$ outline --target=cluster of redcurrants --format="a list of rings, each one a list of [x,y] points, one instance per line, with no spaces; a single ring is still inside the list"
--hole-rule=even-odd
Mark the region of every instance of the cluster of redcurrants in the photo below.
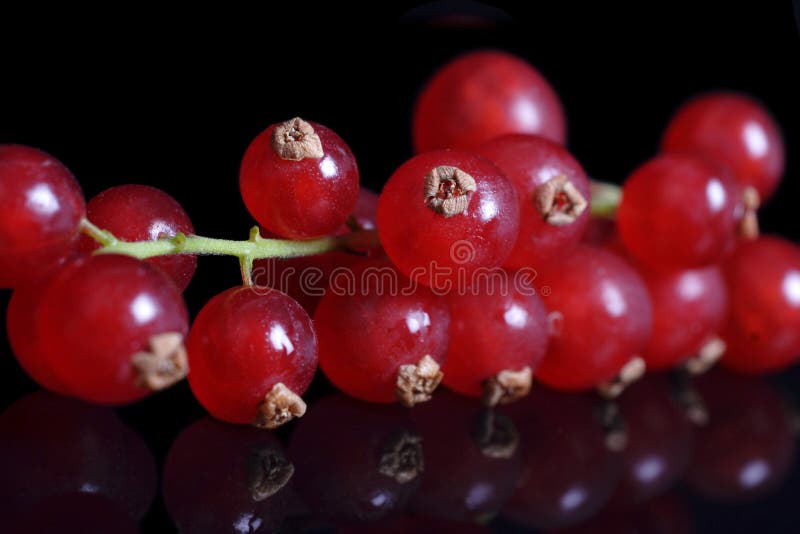
[[[458,393],[481,397],[488,406],[510,402],[528,393],[533,379],[564,392],[596,388],[613,396],[647,368],[701,370],[723,355],[723,364],[739,372],[760,373],[787,367],[800,353],[800,248],[779,238],[758,236],[755,210],[776,191],[783,170],[784,150],[778,126],[759,104],[738,94],[718,93],[697,97],[678,111],[665,132],[661,154],[636,169],[610,204],[592,192],[614,191],[590,182],[581,166],[565,148],[565,118],[555,92],[534,68],[517,58],[498,52],[477,52],[459,58],[437,73],[422,92],[413,117],[416,155],[393,173],[379,197],[360,188],[356,162],[346,143],[328,128],[298,118],[270,126],[251,143],[241,165],[240,185],[243,201],[260,226],[275,237],[303,242],[330,234],[347,238],[325,241],[355,249],[377,231],[381,248],[355,254],[339,249],[300,259],[278,260],[264,256],[293,255],[291,242],[281,241],[283,253],[242,256],[244,284],[213,297],[190,327],[181,294],[195,269],[196,255],[180,254],[140,260],[113,253],[118,240],[168,240],[177,252],[194,231],[183,209],[167,194],[144,186],[116,186],[85,205],[76,180],[60,162],[36,149],[13,145],[0,146],[0,190],[5,208],[0,223],[0,286],[15,288],[8,312],[9,338],[20,364],[45,388],[99,403],[128,403],[187,376],[194,395],[217,419],[272,428],[306,411],[302,396],[319,365],[330,381],[350,396],[373,402],[399,401],[408,406],[427,400],[440,382]],[[271,275],[263,284],[255,274],[295,271],[315,267],[317,288],[329,288],[321,298],[304,284]],[[609,228],[591,214],[608,215],[616,210],[616,225]],[[218,252],[196,240],[195,253]],[[266,241],[256,231],[251,242]]]

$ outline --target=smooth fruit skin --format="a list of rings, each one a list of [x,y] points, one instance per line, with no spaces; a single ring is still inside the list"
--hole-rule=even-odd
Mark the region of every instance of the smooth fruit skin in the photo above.
[[[646,287],[632,267],[615,254],[587,245],[579,245],[564,262],[551,272],[544,273],[536,282],[541,294],[550,293],[542,299],[548,310],[551,327],[551,338],[547,353],[534,376],[546,385],[559,390],[571,391],[588,389],[614,377],[631,358],[641,353],[649,338],[652,326],[652,309]]]
[[[449,388],[459,393],[471,396],[482,396],[482,382],[504,370],[518,371],[527,366],[534,372],[546,352],[548,337],[547,313],[541,299],[534,293],[522,293],[510,283],[506,291],[502,291],[499,287],[461,295],[452,293],[446,297],[451,316],[449,335],[450,339],[444,373],[443,383]],[[513,275],[507,274],[509,281]]]
[[[3,204],[0,214],[0,288],[10,288],[27,281],[31,281],[70,252],[78,234],[80,221],[85,214],[85,201],[79,185],[69,170],[52,156],[33,148],[20,145],[0,144],[0,198]]]
[[[702,268],[674,271],[655,271],[644,269],[639,270],[648,290],[653,308],[653,329],[650,340],[642,354],[649,370],[666,370],[697,354],[703,345],[721,332],[728,314],[728,291],[722,270],[716,265]]]
[[[193,324],[187,342],[190,372],[188,377],[191,388],[198,400],[213,417],[230,423],[251,424],[256,417],[258,405],[278,382],[282,383],[297,395],[302,395],[309,386],[317,366],[318,358],[317,338],[309,316],[300,305],[283,293],[265,288],[234,287],[215,296],[202,309]]]
[[[478,152],[497,165],[514,185],[519,200],[520,226],[519,236],[510,255],[504,263],[505,267],[512,269],[527,267],[537,267],[559,261],[577,244],[586,230],[591,212],[588,206],[575,221],[566,225],[558,226],[547,223],[535,206],[534,193],[539,186],[553,178],[564,175],[589,203],[591,195],[589,181],[579,162],[564,148],[556,143],[539,136],[515,134],[497,138],[478,148]]]
[[[87,218],[95,225],[114,234],[117,238],[128,241],[155,240],[174,236],[179,233],[187,235],[194,234],[194,228],[186,212],[174,198],[165,192],[150,186],[134,184],[111,187],[89,200],[87,206]],[[184,254],[155,257],[144,260],[166,272],[182,292],[187,287],[196,269],[197,256]],[[87,235],[80,238],[80,249],[86,252],[91,252],[101,246]]]
[[[448,338],[449,316],[446,304],[422,285],[406,292],[411,282],[401,276],[387,261],[370,260],[352,268],[350,278],[354,283],[350,291],[342,280],[333,280],[341,289],[328,292],[320,301],[314,316],[320,347],[320,368],[335,386],[348,395],[371,402],[392,402],[396,400],[394,390],[400,365],[416,364],[428,354],[441,365],[445,362]],[[393,280],[396,286],[393,291],[387,280]]]
[[[520,58],[504,52],[494,51],[480,51],[466,54],[447,64],[436,73],[423,89],[417,101],[413,116],[413,138],[415,150],[421,152],[446,148],[472,148],[501,135],[512,133],[537,134],[564,145],[566,139],[566,118],[559,98],[549,83],[537,70]]]
[[[271,148],[271,137],[276,125],[272,125],[255,138],[246,151],[241,164],[239,183],[242,197],[248,210],[258,223],[277,235],[292,239],[308,239],[332,233],[344,223],[352,211],[359,195],[359,174],[355,159],[347,144],[333,131],[319,124],[310,122],[320,139],[324,154],[322,158],[306,158],[300,161],[284,160]]]
[[[730,294],[730,314],[723,336],[728,346],[722,361],[724,366],[737,372],[751,374],[769,373],[783,369],[795,363],[800,356],[800,248],[795,244],[774,236],[763,236],[755,240],[742,242],[724,266]]]
[[[519,220],[519,207],[513,185],[494,164],[479,156],[459,150],[440,150],[415,156],[397,169],[383,189],[378,204],[378,228],[381,242],[388,256],[403,274],[418,282],[446,292],[464,285],[471,288],[473,275],[477,269],[499,267],[507,258],[518,236]],[[476,190],[469,195],[469,203],[466,211],[447,217],[434,211],[425,204],[424,181],[426,174],[440,166],[453,166],[472,176],[476,183]]]
[[[738,224],[742,214],[741,189],[735,181],[717,167],[694,156],[673,154],[657,156],[636,169],[623,186],[623,197],[617,212],[617,228],[624,244],[633,257],[652,268],[665,269],[677,269],[699,267],[718,262],[733,248]]]
[[[56,377],[70,393],[86,401],[107,404],[125,404],[150,395],[150,390],[136,385],[137,373],[131,357],[138,352],[149,350],[151,336],[172,332],[185,336],[188,330],[188,315],[183,299],[172,281],[162,272],[148,263],[130,257],[117,255],[99,255],[82,259],[68,265],[54,276],[39,304],[36,314],[36,329],[43,350]]]
[[[756,187],[763,202],[771,197],[778,186],[785,167],[785,147],[779,126],[763,105],[748,96],[733,92],[715,92],[696,97],[682,105],[671,119],[664,134],[661,145],[664,152],[680,152],[698,154],[726,167],[742,185]]]

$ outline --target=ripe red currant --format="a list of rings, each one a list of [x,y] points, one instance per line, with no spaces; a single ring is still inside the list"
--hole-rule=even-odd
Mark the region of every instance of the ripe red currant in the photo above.
[[[484,158],[463,151],[443,150],[418,155],[405,163],[393,174],[384,188],[378,204],[378,228],[382,244],[388,256],[403,274],[415,281],[442,290],[471,287],[474,274],[478,269],[499,267],[506,258],[517,238],[519,222],[519,206],[513,186],[497,167]]]
[[[128,241],[153,240],[174,236],[179,233],[189,235],[194,234],[194,228],[187,214],[177,201],[168,194],[156,188],[143,185],[131,184],[113,187],[92,198],[87,205],[87,218],[95,225],[114,234],[117,238]],[[196,269],[197,259],[196,255],[166,255],[147,259],[147,263],[152,263],[170,276],[182,292],[187,287]],[[81,236],[80,248],[87,252],[97,249],[101,245],[87,236]]]
[[[187,343],[190,368],[189,383],[199,402],[216,418],[227,422],[273,428],[305,413],[306,405],[300,397],[308,388],[317,366],[317,340],[310,318],[300,305],[281,292],[264,288],[234,287],[215,296],[202,309],[193,324]]]
[[[346,143],[331,130],[321,125],[296,118],[283,123],[273,124],[255,138],[248,148],[242,161],[240,173],[240,192],[248,210],[258,223],[277,235],[294,239],[306,239],[332,233],[344,223],[352,211],[359,194],[359,175],[355,159]]]
[[[416,104],[413,117],[413,129],[414,145],[417,152],[448,148],[472,148],[501,135],[512,133],[537,134],[562,144],[566,141],[566,120],[558,96],[545,78],[534,68],[523,60],[508,53],[493,51],[481,51],[463,55],[446,65],[436,73],[423,90]]]
[[[715,92],[696,97],[684,104],[675,114],[666,129],[662,142],[662,149],[666,152],[683,152],[701,155],[727,168],[741,185],[754,187],[758,192],[762,201],[768,199],[778,186],[784,169],[785,147],[779,127],[771,115],[761,104],[745,95],[732,92]]]
[[[0,288],[14,287],[24,282],[33,280],[56,264],[71,252],[78,233],[80,221],[85,214],[85,201],[79,185],[67,168],[53,157],[36,149],[25,146],[0,144],[0,198],[3,204],[0,220]]]

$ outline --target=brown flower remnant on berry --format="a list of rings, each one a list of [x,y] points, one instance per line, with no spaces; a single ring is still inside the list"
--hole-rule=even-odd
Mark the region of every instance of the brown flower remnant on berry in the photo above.
[[[568,225],[575,221],[588,207],[588,203],[584,197],[566,176],[561,175],[551,179],[537,187],[533,195],[534,204],[539,214],[545,219],[547,223],[556,226]]]
[[[407,407],[412,407],[416,404],[430,400],[432,393],[442,380],[443,374],[438,363],[429,355],[425,355],[416,365],[409,364],[400,366],[398,373],[395,390],[395,395],[402,404]]]
[[[185,377],[188,372],[188,362],[186,350],[183,344],[183,335],[176,332],[168,332],[152,336],[149,341],[150,350],[138,352],[132,356],[132,363],[137,372],[136,385],[155,391],[169,387]]]
[[[391,438],[385,447],[379,461],[379,472],[393,479],[401,485],[412,481],[424,470],[424,464],[421,443],[421,437],[406,430],[402,430]]]
[[[693,375],[699,375],[704,373],[711,369],[724,354],[726,349],[725,341],[716,337],[711,339],[703,345],[696,356],[687,360],[684,365],[686,371]]]
[[[753,186],[749,186],[744,189],[742,198],[744,207],[744,212],[741,220],[739,224],[739,232],[741,236],[747,239],[756,239],[759,235],[759,225],[757,215],[757,211],[760,206],[760,196],[757,190]]]
[[[687,418],[696,426],[703,426],[707,424],[709,420],[709,416],[708,411],[702,398],[693,387],[689,373],[683,370],[674,375],[673,396],[677,403],[683,410]]]
[[[530,392],[532,381],[532,372],[530,367],[527,366],[522,369],[517,371],[509,370],[503,370],[483,382],[483,404],[490,407],[500,404],[506,404],[517,400],[525,396]]]
[[[628,386],[641,378],[645,372],[646,366],[642,358],[637,356],[633,358],[621,369],[616,377],[609,381],[600,384],[597,389],[600,394],[606,398],[615,398],[621,394]]]
[[[260,502],[270,497],[283,488],[293,475],[294,467],[276,446],[268,445],[262,448],[254,450],[249,460],[248,471],[248,487],[253,501]]]
[[[453,166],[440,166],[431,170],[424,178],[424,197],[425,203],[431,210],[442,215],[446,218],[462,213],[468,208],[470,196],[476,189],[476,183],[472,176]]]
[[[298,117],[277,125],[272,132],[271,143],[272,148],[283,160],[300,161],[306,158],[312,158],[317,159],[322,158],[324,154],[320,138],[315,132],[313,127],[307,122]]]
[[[270,392],[266,394],[265,399],[259,404],[253,424],[259,428],[273,429],[283,424],[296,417],[302,417],[306,411],[307,406],[300,396],[296,394],[283,384],[279,382],[273,386]]]
[[[607,449],[613,452],[622,452],[627,446],[628,440],[627,429],[618,407],[614,401],[606,400],[600,407],[598,411],[597,416],[603,428],[605,437],[604,441]]]
[[[490,458],[503,459],[511,458],[517,450],[519,442],[519,434],[511,419],[504,415],[496,413],[489,409],[483,409],[479,415],[473,433],[473,438],[483,455]]]

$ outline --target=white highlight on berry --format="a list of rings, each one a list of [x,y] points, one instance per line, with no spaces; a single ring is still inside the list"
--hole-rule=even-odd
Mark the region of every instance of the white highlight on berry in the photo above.
[[[61,208],[57,197],[47,184],[39,184],[28,190],[26,197],[26,205],[42,215],[49,215],[55,213]]]
[[[526,326],[529,314],[526,310],[517,304],[514,304],[504,312],[504,320],[508,325],[518,329],[522,329]]]
[[[665,470],[664,462],[657,456],[648,456],[635,467],[635,475],[638,480],[645,482],[651,482],[658,478]]]
[[[622,295],[616,285],[604,283],[601,292],[601,297],[606,311],[613,317],[621,317],[627,310],[627,305]]]
[[[800,271],[792,270],[785,275],[782,282],[782,292],[791,305],[796,307],[800,307]]]
[[[410,313],[406,316],[406,326],[411,333],[417,333],[423,328],[430,326],[430,316],[425,312],[417,310]]]
[[[524,98],[519,98],[512,103],[512,114],[518,122],[521,130],[529,130],[534,131],[539,129],[541,125],[541,118],[537,107],[526,97]]]
[[[584,487],[578,486],[574,486],[567,490],[561,497],[559,503],[562,510],[569,511],[581,506],[585,501],[587,497],[587,493]]]
[[[131,302],[130,311],[134,318],[137,324],[142,324],[150,321],[157,315],[158,311],[156,304],[149,295],[143,295],[138,296]]]
[[[703,284],[698,275],[692,272],[688,272],[681,276],[678,286],[678,291],[683,299],[688,300],[695,300],[702,296],[703,292]]]
[[[743,137],[749,153],[756,157],[762,157],[766,155],[768,150],[768,141],[767,134],[759,123],[750,121],[744,126],[743,133]]]
[[[712,178],[707,184],[705,193],[708,204],[712,212],[718,212],[725,206],[726,198],[725,188],[717,178]]]
[[[338,169],[335,162],[329,156],[325,156],[323,160],[320,162],[319,167],[320,171],[325,178],[329,178],[337,176],[338,172]]]
[[[498,216],[499,210],[497,204],[492,199],[482,198],[479,207],[479,212],[481,221],[488,221],[493,219]]]
[[[761,484],[769,476],[770,470],[768,463],[759,457],[748,463],[741,471],[739,477],[740,483],[746,488],[752,488]]]
[[[275,349],[279,351],[283,351],[288,355],[293,353],[295,349],[285,330],[282,325],[276,324],[271,327],[269,333],[269,338],[270,342]]]

